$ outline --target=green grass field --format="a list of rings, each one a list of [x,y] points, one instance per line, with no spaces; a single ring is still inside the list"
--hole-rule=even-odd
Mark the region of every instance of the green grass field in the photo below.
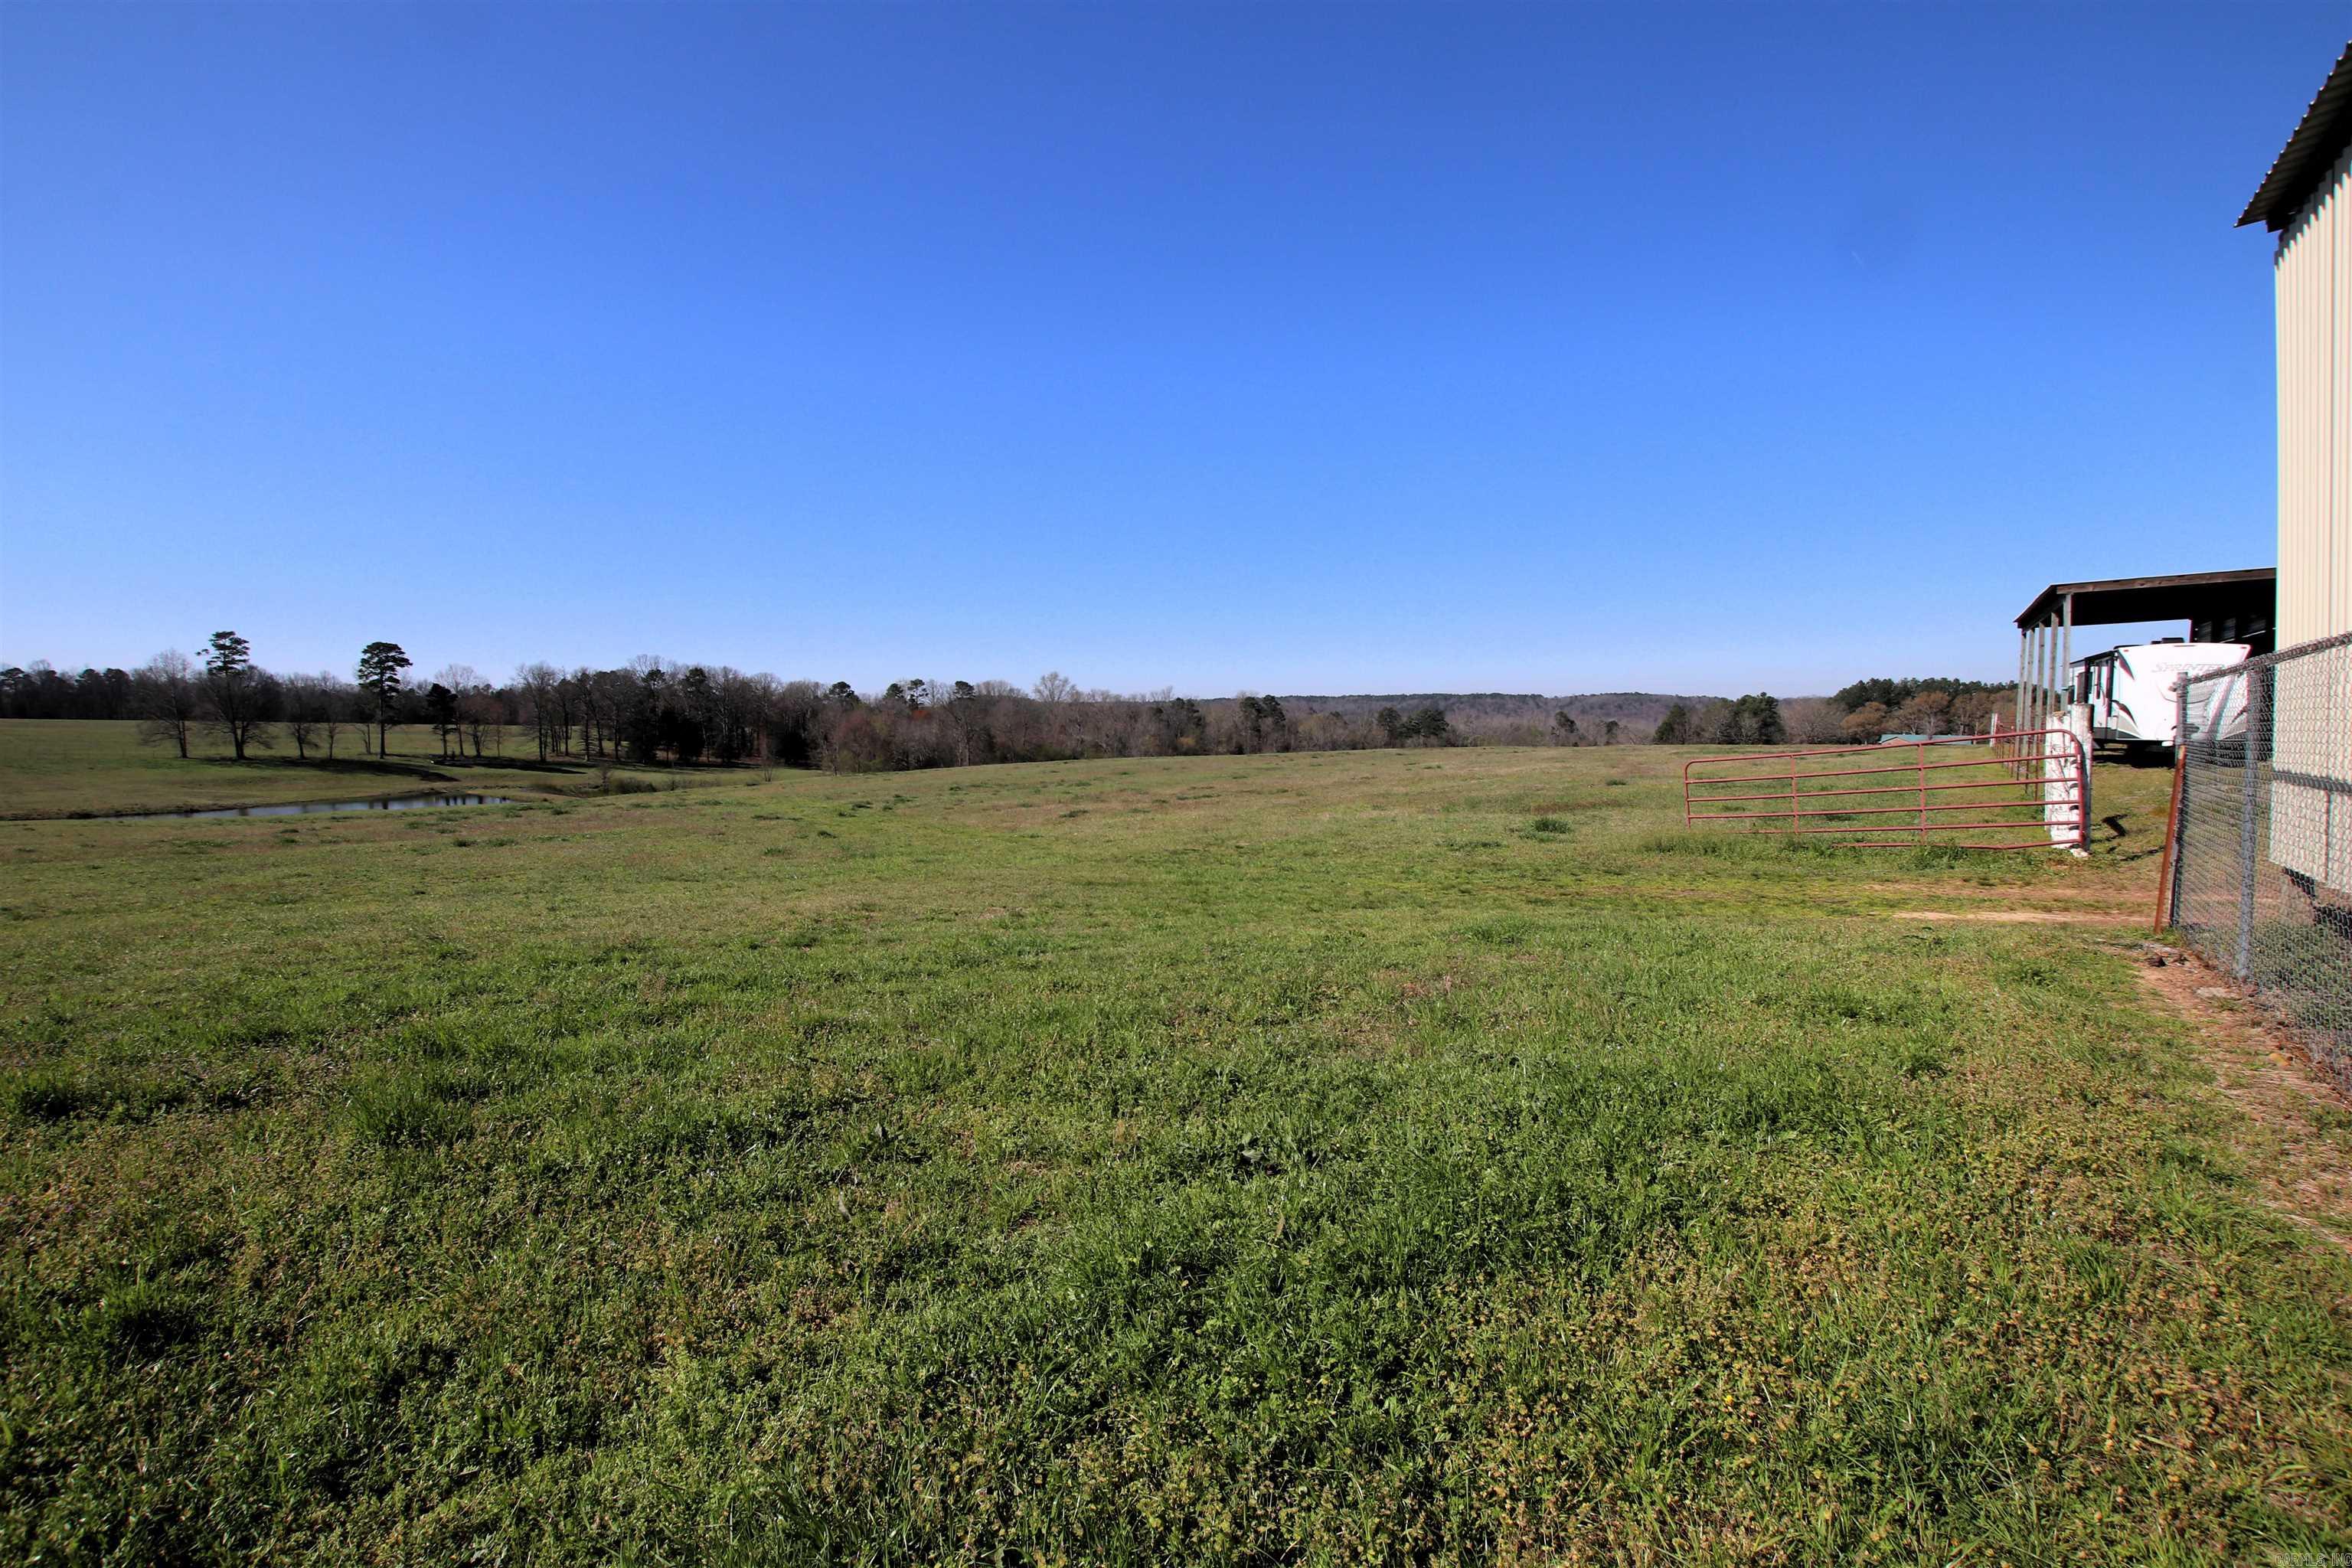
[[[2326,1226],[2261,1200],[2262,1140],[2175,1016],[2136,985],[2130,929],[2095,917],[2147,910],[2165,775],[2104,769],[2094,858],[1826,849],[1685,830],[1666,750],[1424,752],[1055,764],[851,778],[740,774],[693,792],[458,810],[216,822],[0,824],[0,1554],[52,1562],[2256,1563],[2352,1549],[2352,1258]],[[16,764],[19,732],[0,729],[0,810],[137,796],[147,783]],[[2321,1109],[2313,1139],[2352,1154],[2352,1119]],[[2059,924],[1893,918],[2027,909]]]
[[[732,770],[601,765],[593,761],[560,757],[540,763],[529,732],[510,730],[480,758],[444,759],[436,738],[424,726],[392,726],[385,757],[365,754],[356,727],[342,731],[333,763],[317,755],[299,761],[289,742],[234,762],[225,740],[200,734],[184,761],[171,745],[142,745],[135,723],[100,721],[0,721],[0,818],[85,816],[320,800],[363,799],[443,790],[488,794],[581,795],[610,789],[670,788],[728,777]]]

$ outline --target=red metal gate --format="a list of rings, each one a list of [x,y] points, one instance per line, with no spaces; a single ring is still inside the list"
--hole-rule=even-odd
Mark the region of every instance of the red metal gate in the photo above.
[[[1749,832],[1843,836],[1861,847],[1913,847],[1931,843],[1987,849],[2087,847],[2089,813],[2088,756],[2078,736],[2066,729],[2005,732],[1997,743],[1967,736],[1803,751],[1720,755],[1691,760],[1683,767],[1685,823],[1739,823]]]

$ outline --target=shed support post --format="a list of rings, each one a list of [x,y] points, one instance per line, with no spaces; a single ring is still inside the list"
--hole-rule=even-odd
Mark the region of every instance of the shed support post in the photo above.
[[[2039,621],[2027,630],[2027,668],[2024,689],[2024,699],[2020,716],[2020,730],[2029,731],[2035,728],[2033,719],[2038,701],[2041,648]]]
[[[2029,656],[2030,632],[2021,627],[2018,658],[2018,675],[2009,726],[2011,731],[2024,730],[2024,703]],[[2018,742],[2012,742],[2008,749],[2014,755]]]
[[[2063,596],[2063,626],[2058,668],[2059,679],[2065,684],[2067,691],[2064,701],[2070,705],[2073,700],[2071,658],[2071,636],[2074,621],[2074,595],[2070,593]]]
[[[2050,683],[2049,673],[2053,648],[2050,621],[2046,616],[2037,628],[2037,663],[2034,699],[2034,727],[2038,730],[2047,729]]]
[[[2058,724],[2060,717],[2057,689],[2061,679],[2060,660],[2060,633],[2057,611],[2053,609],[2045,628],[2045,667],[2042,727],[2046,729]]]
[[[2033,686],[2038,678],[2038,627],[2029,626],[2025,634],[2025,670],[2021,688],[2021,699],[2017,727],[2021,731],[2029,731],[2032,728]]]
[[[2259,750],[2257,740],[2266,722],[2263,669],[2246,674],[2247,730],[2242,754],[2243,772],[2240,831],[2240,883],[2234,971],[2242,982],[2251,978],[2251,948],[2255,899],[2258,836],[2257,815]],[[2218,689],[2212,701],[2218,706],[2222,697]],[[2217,720],[2215,729],[2218,747],[2220,726]]]

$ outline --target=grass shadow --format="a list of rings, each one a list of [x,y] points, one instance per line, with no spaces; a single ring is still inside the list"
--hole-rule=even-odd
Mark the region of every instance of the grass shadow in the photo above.
[[[454,782],[454,776],[426,765],[389,761],[372,757],[361,759],[273,758],[195,758],[189,761],[232,769],[289,769],[335,776],[375,774],[439,783]]]

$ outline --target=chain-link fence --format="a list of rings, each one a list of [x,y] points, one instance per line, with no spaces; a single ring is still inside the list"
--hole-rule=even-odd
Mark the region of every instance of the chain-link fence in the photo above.
[[[2341,1082],[2352,1086],[2352,633],[2305,644],[2184,680],[2178,689],[2180,795],[2168,901],[2170,925],[2203,957],[2262,995],[2304,1032],[2324,1067]]]

